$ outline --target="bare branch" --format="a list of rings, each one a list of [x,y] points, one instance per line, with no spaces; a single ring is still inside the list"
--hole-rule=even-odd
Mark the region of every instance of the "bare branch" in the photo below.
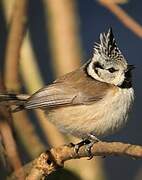
[[[64,166],[64,162],[68,160],[75,159],[83,158],[84,157],[88,157],[87,150],[86,152],[85,146],[81,147],[78,153],[75,153],[74,148],[69,146],[64,145],[66,146],[61,146],[57,148],[53,148],[50,150],[43,153],[36,159],[32,162],[27,165],[23,167],[25,174],[29,174],[28,175],[26,179],[29,180],[33,180],[31,179],[37,180],[41,179],[47,176],[53,172]],[[95,156],[108,156],[112,155],[123,156],[127,156],[133,158],[142,158],[142,146],[136,145],[127,144],[119,142],[99,142],[95,144],[94,144],[92,148],[92,155]],[[14,175],[10,178],[12,179],[16,179]]]

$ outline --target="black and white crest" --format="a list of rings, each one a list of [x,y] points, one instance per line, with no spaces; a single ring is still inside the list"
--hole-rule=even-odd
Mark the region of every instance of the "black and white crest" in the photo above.
[[[109,60],[110,59],[116,60],[120,60],[124,59],[124,58],[121,52],[117,46],[112,30],[112,28],[110,28],[107,33],[101,33],[100,36],[100,43],[95,43],[95,48],[94,46],[95,54],[98,55],[102,55],[100,56],[104,57]]]

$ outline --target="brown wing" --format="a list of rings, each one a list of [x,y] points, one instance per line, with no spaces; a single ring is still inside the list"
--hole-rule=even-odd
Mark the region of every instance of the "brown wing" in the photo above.
[[[43,108],[45,107],[52,108],[67,105],[69,105],[89,104],[95,101],[98,101],[104,97],[108,91],[108,89],[112,88],[112,85],[105,83],[97,81],[86,75],[84,68],[75,71],[67,74],[58,79],[50,85],[44,88],[43,88],[31,96],[28,100],[25,105],[25,108],[29,109],[38,108]]]

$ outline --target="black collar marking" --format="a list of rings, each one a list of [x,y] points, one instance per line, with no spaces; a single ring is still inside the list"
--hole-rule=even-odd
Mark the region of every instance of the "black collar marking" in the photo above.
[[[118,87],[125,89],[125,88],[128,89],[132,87],[132,80],[131,71],[130,70],[125,73],[125,78],[122,84],[119,86]]]

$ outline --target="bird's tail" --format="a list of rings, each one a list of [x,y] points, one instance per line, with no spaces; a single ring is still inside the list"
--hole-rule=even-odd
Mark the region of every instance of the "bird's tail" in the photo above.
[[[0,93],[0,105],[13,105],[16,107],[11,111],[16,112],[24,109],[24,105],[27,100],[30,96],[25,94],[21,94],[7,93]]]

